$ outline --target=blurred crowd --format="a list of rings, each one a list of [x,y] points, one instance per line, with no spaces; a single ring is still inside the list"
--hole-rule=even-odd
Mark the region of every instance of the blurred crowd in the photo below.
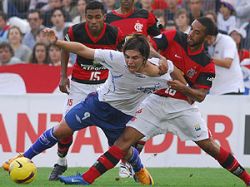
[[[220,90],[225,89],[221,84],[230,79],[232,84],[243,85],[239,87],[239,93],[243,93],[244,89],[243,80],[250,67],[250,0],[135,0],[135,7],[145,9],[153,13],[158,21],[158,25],[161,30],[176,29],[187,34],[191,28],[190,26],[194,19],[202,16],[206,16],[212,19],[218,28],[218,33],[207,42],[207,51],[214,60],[217,67],[216,70],[218,75],[227,74],[228,76],[222,78],[218,84],[215,80],[216,87],[222,87],[218,90],[211,90],[211,94],[223,94]],[[54,45],[50,45],[42,31],[46,27],[53,28],[56,32],[59,39],[63,39],[65,34],[70,26],[85,21],[85,7],[90,0],[0,0],[0,66],[4,65],[22,63],[45,64],[53,66],[57,66],[61,64],[61,58],[60,49]],[[119,8],[119,0],[102,0],[107,12]],[[70,57],[70,63],[73,64],[75,56]],[[243,65],[245,69],[241,70]]]

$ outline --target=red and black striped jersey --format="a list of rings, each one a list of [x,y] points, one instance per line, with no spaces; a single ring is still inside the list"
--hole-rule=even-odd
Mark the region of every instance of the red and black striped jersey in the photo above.
[[[119,44],[123,41],[124,37],[118,28],[117,28],[105,23],[101,33],[97,38],[92,35],[88,28],[87,23],[80,23],[70,27],[68,30],[68,38],[72,41],[78,42],[83,44],[91,48],[98,49],[113,49],[113,50],[117,49]],[[82,57],[78,55],[76,59],[76,62],[73,67],[72,74],[72,80],[80,83],[87,84],[97,84],[104,83],[108,76],[108,70],[101,65],[96,63],[92,60],[87,59]]]
[[[156,36],[160,34],[160,30],[157,26],[157,20],[154,15],[154,14],[147,11],[148,10],[140,9],[134,9],[133,11],[127,14],[121,14],[114,10],[109,13],[106,15],[106,19],[105,21],[110,24],[119,28],[123,33],[126,36],[130,34],[136,33],[140,33],[146,36],[150,35],[151,36]]]
[[[175,66],[179,68],[184,74],[184,76],[190,87],[199,88],[210,89],[212,85],[212,82],[215,76],[215,66],[212,60],[206,52],[203,45],[198,51],[192,52],[188,46],[187,41],[187,35],[183,33],[179,32],[175,30],[170,30],[172,31],[167,31],[163,32],[161,38],[157,37],[153,38],[152,42],[154,47],[161,50],[161,54],[165,57],[173,62]],[[174,90],[166,89],[157,91],[156,94],[163,96],[168,96],[180,99],[186,100],[186,96],[181,93]]]

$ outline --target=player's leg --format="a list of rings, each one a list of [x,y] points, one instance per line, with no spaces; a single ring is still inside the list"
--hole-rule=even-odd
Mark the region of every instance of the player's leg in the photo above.
[[[70,137],[66,137],[59,140],[57,146],[57,152],[58,158],[57,163],[55,163],[52,171],[49,177],[49,180],[58,180],[58,176],[63,174],[67,169],[67,156],[69,149],[73,142],[73,136],[68,136]],[[70,93],[69,93],[65,109],[65,114],[73,107],[77,104],[84,100],[90,92],[95,92],[96,88],[99,85],[87,85],[83,84],[73,81],[71,81],[70,86]]]
[[[134,172],[132,167],[126,160],[122,159],[121,160],[119,168],[119,176],[120,178],[124,178],[133,177],[134,176]],[[146,142],[144,139],[142,139],[140,140],[133,145],[133,147],[135,147],[139,153],[140,154]]]
[[[218,161],[220,165],[229,171],[243,180],[246,184],[250,184],[250,177],[249,175],[232,154],[221,147],[215,142],[211,136],[206,123],[202,117],[200,112],[199,112],[198,108],[190,108],[190,109],[179,112],[174,115],[180,115],[175,117],[173,123],[172,128],[176,128],[173,130],[178,133],[179,136],[182,140],[189,139],[193,140],[198,146]]]
[[[141,133],[130,127],[127,127],[121,136],[114,145],[109,148],[109,150],[99,157],[96,163],[87,170],[82,176],[81,184],[85,184],[83,183],[91,184],[100,176],[104,174],[107,171],[115,167],[122,157],[123,159],[127,153],[130,158],[133,154],[132,148],[131,150],[130,147],[135,142],[143,137]],[[77,176],[72,176],[66,177],[60,176],[60,181],[66,184],[79,184],[81,183],[74,183],[75,179],[79,177]],[[139,160],[133,158],[133,160],[131,160],[131,164],[133,161],[135,162]]]
[[[218,161],[221,166],[239,178],[244,181],[247,186],[250,186],[250,176],[247,172],[239,163],[235,157],[231,153],[220,146],[210,137],[210,138],[205,140],[197,141],[196,144],[207,153]]]

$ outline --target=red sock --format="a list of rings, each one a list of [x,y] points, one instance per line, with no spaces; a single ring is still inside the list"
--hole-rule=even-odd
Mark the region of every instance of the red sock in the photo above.
[[[90,184],[94,182],[94,180],[104,173],[108,170],[113,168],[120,160],[122,158],[126,155],[125,154],[119,147],[115,146],[111,146],[107,152],[100,156],[95,164],[87,171],[82,175],[83,179],[89,183]]]
[[[229,152],[225,150],[221,147],[220,148],[220,153],[217,159],[221,166],[229,171],[233,174],[235,175],[241,179],[247,184],[250,184],[250,176],[246,171],[238,162],[234,156]]]
[[[73,136],[70,136],[59,140],[58,143],[58,151],[57,153],[59,157],[65,157],[67,155],[69,148],[71,145],[73,141]]]

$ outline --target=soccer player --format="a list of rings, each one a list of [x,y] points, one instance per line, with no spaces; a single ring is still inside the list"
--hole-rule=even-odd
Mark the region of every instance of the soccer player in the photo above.
[[[68,99],[66,108],[65,113],[78,103],[86,98],[87,94],[95,91],[97,87],[98,87],[105,82],[108,76],[108,69],[100,64],[95,64],[93,60],[87,59],[78,55],[75,63],[73,67],[71,82],[69,80],[67,76],[67,67],[69,59],[69,54],[66,50],[62,50],[61,77],[59,87],[61,91],[68,94]],[[117,49],[124,38],[119,29],[104,23],[104,12],[105,12],[103,4],[97,1],[94,1],[89,3],[86,7],[85,12],[86,22],[75,25],[69,28],[66,37],[67,40],[79,42],[83,44],[92,48]],[[67,161],[66,156],[71,145],[73,140],[73,136],[69,136],[59,140],[58,145],[58,160],[53,169],[50,175],[49,180],[58,180],[58,176],[65,172],[67,168]]]
[[[153,92],[158,89],[168,87],[167,81],[171,79],[170,74],[172,71],[175,76],[179,76],[176,72],[174,67],[171,61],[167,61],[166,66],[167,73],[161,76],[162,72],[161,67],[157,66],[158,62],[152,63],[148,61],[150,47],[146,38],[142,35],[134,35],[126,41],[123,47],[123,52],[111,50],[97,49],[93,49],[79,43],[56,40],[55,32],[51,29],[44,30],[49,36],[51,42],[66,50],[77,54],[85,58],[95,60],[96,63],[100,63],[109,69],[109,76],[105,83],[95,92],[88,94],[87,98],[72,108],[65,116],[58,126],[52,128],[45,131],[38,139],[28,150],[24,152],[23,156],[31,159],[38,154],[51,147],[57,143],[61,139],[72,135],[74,131],[85,128],[94,124],[102,129],[107,137],[109,145],[113,145],[114,141],[119,137],[125,128],[126,123],[135,115],[136,109],[148,94]],[[143,166],[139,158],[135,160],[127,160],[132,165],[135,172],[135,178],[143,184],[154,184],[150,174]],[[88,184],[90,180],[83,180],[81,175],[72,178],[64,183],[75,184]],[[116,157],[120,158],[122,155],[115,155],[115,149],[106,157],[111,158]],[[95,172],[102,172],[105,168],[102,167],[95,169]],[[115,159],[106,165],[111,166],[117,160]],[[134,155],[138,155],[137,149],[132,149]],[[9,164],[14,160],[12,159],[7,162]]]
[[[120,160],[126,156],[130,160],[138,160],[138,155],[132,154],[131,147],[134,143],[144,137],[150,138],[158,134],[163,134],[171,132],[177,135],[183,140],[192,140],[203,150],[216,159],[219,163],[223,167],[244,181],[250,187],[250,176],[231,153],[219,146],[213,139],[204,121],[198,108],[194,105],[192,101],[203,102],[215,76],[215,68],[213,62],[204,50],[204,42],[206,38],[213,34],[215,30],[215,26],[209,18],[202,17],[197,19],[192,23],[189,35],[175,31],[167,31],[163,33],[161,38],[157,37],[155,41],[156,46],[161,49],[163,55],[174,62],[175,66],[182,70],[189,85],[184,84],[177,80],[168,81],[169,88],[160,90],[146,98],[138,109],[134,118],[130,121],[122,134],[110,149],[100,157],[96,163],[86,172],[82,176],[83,180],[91,183],[101,174],[114,167]],[[67,177],[61,177],[64,182],[70,180],[72,176]]]
[[[124,35],[130,35],[128,34],[138,33],[142,34],[146,36],[150,35],[151,36],[156,36],[160,34],[160,30],[157,26],[157,20],[154,15],[155,14],[151,13],[144,9],[136,9],[134,6],[134,0],[120,0],[120,8],[116,10],[113,10],[106,15],[106,17],[105,21],[108,23],[121,29]]]
[[[120,0],[120,6],[117,10],[113,10],[106,15],[106,17],[105,21],[108,23],[121,29],[121,30],[125,36],[135,33],[139,33],[144,35],[147,36],[151,36],[151,37],[160,35],[160,30],[157,25],[157,20],[153,13],[146,11],[148,10],[142,9],[136,9],[134,5],[134,0]],[[132,176],[132,173],[130,168],[131,166],[127,164],[124,160],[121,161],[119,172],[119,177],[124,178],[126,178]],[[137,142],[136,147],[140,153],[143,148],[146,141],[140,140],[141,141]]]

